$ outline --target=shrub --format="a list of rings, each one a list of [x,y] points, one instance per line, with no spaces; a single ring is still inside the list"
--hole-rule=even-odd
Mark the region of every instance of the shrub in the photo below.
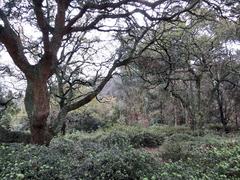
[[[106,132],[105,132],[101,129],[98,130],[90,133],[82,131],[72,131],[71,133],[67,133],[64,137],[59,137],[60,139],[62,138],[74,141],[92,141],[96,142],[100,139],[107,135],[108,134],[110,133]]]
[[[72,141],[67,139],[59,138],[55,138],[57,139],[53,139],[51,142],[49,147],[52,149],[50,150],[57,151],[62,154],[65,155],[66,155],[72,150],[73,150],[76,144],[77,143],[75,143]]]
[[[183,126],[173,126],[163,125],[161,126],[155,125],[150,127],[149,126],[149,131],[154,132],[158,134],[160,134],[164,136],[168,137],[174,134],[180,133],[185,134],[191,134],[192,132],[192,131],[189,127]]]
[[[179,142],[180,143],[186,141],[193,141],[194,139],[195,138],[188,134],[179,133],[175,133],[177,134],[174,134],[167,138],[167,141],[174,142]]]
[[[189,179],[193,180],[198,179],[214,179],[219,180],[232,179],[232,180],[236,179],[240,179],[240,160],[239,156],[240,152],[240,145],[236,142],[231,142],[225,141],[225,145],[223,147],[219,147],[215,148],[216,147],[207,148],[202,145],[196,144],[191,152],[193,156],[185,158],[180,158],[180,160],[173,162],[172,161],[159,164],[158,176],[159,174],[158,179],[176,180]],[[185,146],[190,144],[188,143],[182,145],[181,147],[180,154]],[[204,151],[201,149],[204,148]]]
[[[219,123],[209,123],[211,124],[207,124],[207,128],[211,130],[218,131],[224,130],[223,129],[223,125]]]
[[[150,125],[159,125],[164,123],[164,121],[168,121],[169,120],[165,120],[158,117],[159,118],[155,118],[150,121]]]
[[[194,141],[194,137],[188,134],[178,133],[176,133],[167,138],[162,147],[163,150],[162,155],[163,160],[166,160],[177,161],[181,159],[189,157],[191,154],[192,153],[188,152],[192,150],[191,145],[191,141]]]
[[[157,147],[163,143],[164,139],[163,137],[152,133],[146,132],[142,132],[144,133],[140,133],[138,134],[132,135],[131,140],[130,140],[132,145],[135,147]]]
[[[76,130],[90,132],[95,131],[99,128],[103,126],[103,123],[99,120],[91,116],[85,116],[87,117],[83,117],[79,119],[77,125],[75,127]]]
[[[53,180],[57,179],[61,180],[70,179],[97,179],[130,179],[152,180],[159,179],[173,180],[190,179],[216,179],[220,180],[231,179],[240,179],[240,148],[239,141],[235,138],[224,137],[211,134],[201,137],[199,136],[195,137],[188,134],[178,132],[167,138],[159,149],[162,157],[159,158],[159,154],[154,154],[154,157],[147,151],[141,149],[134,149],[131,144],[134,138],[139,145],[140,140],[149,138],[151,142],[155,142],[156,137],[162,137],[162,133],[156,130],[162,129],[158,127],[143,130],[135,127],[129,127],[122,131],[115,129],[108,131],[99,130],[93,133],[77,132],[61,137],[54,138],[49,147],[17,144],[0,144],[0,180],[37,179],[48,179]]]
[[[208,168],[209,166],[213,172],[214,171],[215,173],[226,177],[226,179],[231,179],[229,178],[238,179],[240,178],[240,155],[239,157],[240,151],[240,145],[238,144],[233,143],[225,142],[225,145],[222,147],[208,149],[210,150],[207,153],[203,154],[203,160],[199,162],[203,164],[208,164]]]
[[[99,179],[106,180],[104,179],[119,180],[123,180],[127,179],[129,180],[142,179],[146,178],[153,179],[157,176],[157,162],[148,154],[133,149],[123,150],[116,147],[113,148],[104,150],[102,152],[88,158],[84,161],[80,168],[80,170],[75,172],[74,177],[81,177],[82,179],[95,180]]]
[[[180,144],[181,143],[174,142],[170,142],[172,143],[164,143],[162,147],[163,151],[162,154],[162,158],[164,161],[169,160],[173,161],[177,161],[181,159],[183,157],[182,148]]]
[[[92,156],[96,155],[96,154],[101,152],[105,150],[107,148],[102,144],[97,142],[85,141],[82,142],[81,140],[80,142],[76,142],[76,144],[79,143],[79,145],[83,150],[84,157],[87,158],[90,156]]]
[[[69,159],[82,160],[85,156],[85,148],[83,143],[71,141],[71,140],[61,138],[57,138],[51,141],[49,148],[49,151],[58,152],[56,153],[62,154],[60,155]]]
[[[226,142],[226,138],[224,137],[219,136],[214,134],[208,134],[202,137],[198,137],[196,140],[200,143],[199,144],[209,145],[210,146],[219,147],[223,146]]]
[[[108,147],[118,146],[119,147],[124,148],[129,146],[130,145],[130,141],[129,137],[126,133],[118,132],[111,132],[110,134],[100,140],[101,143]]]
[[[72,164],[74,164],[74,161],[70,161],[59,153],[59,152],[43,147],[29,145],[25,146],[21,144],[16,144],[6,145],[2,144],[0,147],[0,179],[4,180],[27,179],[47,179],[51,180],[60,179],[69,179],[70,171]]]

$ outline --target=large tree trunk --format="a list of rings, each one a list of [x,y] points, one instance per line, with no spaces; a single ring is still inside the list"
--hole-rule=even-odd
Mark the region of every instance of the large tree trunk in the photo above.
[[[25,98],[25,106],[30,122],[31,139],[31,143],[36,144],[42,145],[45,144],[49,144],[50,140],[51,140],[51,136],[48,130],[47,124],[47,120],[49,113],[50,109],[49,102],[49,98],[47,86],[47,80],[42,78],[38,76],[37,78],[36,75],[34,79],[27,79],[27,86]]]

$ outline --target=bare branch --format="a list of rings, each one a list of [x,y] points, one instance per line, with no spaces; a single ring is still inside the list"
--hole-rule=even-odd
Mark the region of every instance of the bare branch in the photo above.
[[[0,25],[0,42],[2,42],[6,47],[10,56],[11,56],[14,62],[26,75],[30,75],[31,73],[30,69],[31,66],[27,60],[26,56],[24,54],[23,49],[24,49],[20,38],[11,27],[9,22],[7,19],[7,18],[2,10],[0,10],[0,17],[4,23],[4,27]]]

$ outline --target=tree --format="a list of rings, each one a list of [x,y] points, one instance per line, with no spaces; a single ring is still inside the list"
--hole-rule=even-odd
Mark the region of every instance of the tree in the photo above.
[[[58,132],[59,126],[68,112],[78,108],[91,101],[102,89],[109,80],[116,69],[127,64],[133,59],[137,57],[151,44],[153,40],[145,41],[145,46],[141,43],[150,28],[164,21],[177,21],[182,14],[188,12],[195,7],[201,1],[187,1],[183,0],[173,1],[161,0],[149,2],[144,0],[138,1],[134,0],[106,1],[91,1],[57,0],[53,1],[45,0],[40,0],[12,1],[4,1],[0,13],[0,17],[2,21],[0,28],[0,41],[4,46],[17,67],[24,73],[27,81],[27,87],[25,95],[25,107],[30,121],[31,143],[38,144],[48,144],[53,136]],[[65,41],[71,38],[75,43],[79,34],[83,32],[90,33],[95,33],[96,31],[103,32],[111,32],[117,36],[129,36],[131,43],[127,42],[121,43],[110,63],[111,66],[103,79],[92,91],[82,98],[64,107],[58,115],[57,123],[48,128],[47,119],[50,111],[49,104],[49,95],[47,83],[49,79],[57,70],[60,61],[58,53]],[[26,29],[30,29],[36,32],[36,37],[30,37],[27,33]],[[136,17],[137,13],[144,20],[140,23]],[[142,44],[140,48],[137,44]],[[71,44],[67,47],[72,48]],[[79,52],[77,51],[72,54]]]
[[[226,44],[236,39],[237,35],[235,25],[231,20],[223,18],[219,18],[215,12],[209,12],[205,8],[196,10],[204,14],[209,13],[208,16],[196,16],[189,18],[192,22],[181,22],[174,26],[170,23],[161,24],[157,29],[155,33],[159,33],[162,29],[168,32],[161,35],[143,54],[141,59],[131,66],[134,72],[136,72],[145,82],[149,84],[150,88],[155,89],[154,93],[159,92],[163,94],[163,90],[167,91],[176,99],[180,102],[180,106],[176,108],[186,112],[185,121],[191,119],[190,125],[193,130],[197,127],[202,128],[205,122],[214,119],[206,112],[215,110],[216,117],[223,125],[225,132],[229,118],[229,114],[231,103],[233,100],[231,96],[227,95],[230,91],[237,89],[239,76],[237,72],[239,71],[238,60],[237,55],[233,56],[230,49],[226,48]],[[171,103],[175,113],[175,104]],[[159,97],[154,97],[159,100],[163,98]],[[227,33],[230,28],[232,33]],[[168,102],[172,99],[167,98]],[[162,110],[162,106],[158,108]],[[227,103],[226,98],[229,102]]]

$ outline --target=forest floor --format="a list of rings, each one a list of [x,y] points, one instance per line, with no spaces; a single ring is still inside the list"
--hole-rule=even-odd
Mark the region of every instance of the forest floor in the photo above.
[[[0,144],[0,179],[65,179],[82,179],[86,180],[107,179],[137,179],[150,180],[161,179],[166,180],[170,179],[174,180],[179,179],[240,179],[240,136],[238,132],[226,134],[211,130],[197,131],[192,132],[189,128],[182,126],[177,127],[163,126],[152,126],[148,128],[144,128],[137,126],[132,126],[116,125],[110,128],[100,129],[91,133],[75,131],[64,136],[60,136],[53,139],[49,147],[18,144]]]

